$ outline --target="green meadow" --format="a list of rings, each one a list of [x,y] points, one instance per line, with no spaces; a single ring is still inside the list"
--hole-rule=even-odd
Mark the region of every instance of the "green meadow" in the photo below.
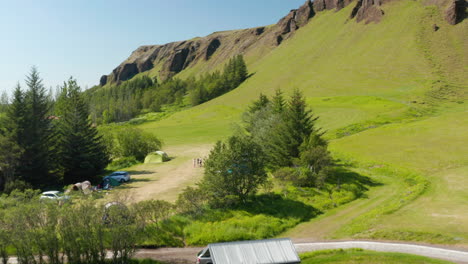
[[[307,25],[296,32],[295,36],[267,54],[246,54],[249,70],[253,75],[238,88],[220,97],[198,106],[173,113],[158,121],[150,121],[137,125],[142,129],[156,133],[167,146],[193,146],[213,143],[230,135],[236,128],[247,105],[261,94],[272,95],[276,89],[282,89],[287,96],[295,87],[302,90],[315,114],[320,117],[318,124],[326,133],[333,155],[354,171],[369,177],[380,184],[370,188],[366,195],[350,203],[331,210],[291,229],[283,235],[323,239],[336,238],[366,238],[428,242],[432,243],[468,245],[468,189],[464,188],[468,183],[468,114],[467,110],[468,26],[467,20],[455,26],[448,25],[443,19],[442,11],[434,6],[424,4],[420,1],[395,1],[382,5],[386,15],[380,23],[366,25],[348,19],[352,4],[342,10],[319,12]],[[199,74],[196,69],[206,69],[203,64],[181,73],[182,77]],[[440,28],[436,33],[432,28],[436,23]]]
[[[356,263],[365,264],[369,263],[394,264],[398,263],[417,264],[444,264],[453,263],[447,261],[439,260],[418,256],[408,254],[392,253],[383,252],[367,251],[360,249],[349,249],[347,250],[326,250],[307,253],[301,255],[302,263],[307,264],[344,263]]]

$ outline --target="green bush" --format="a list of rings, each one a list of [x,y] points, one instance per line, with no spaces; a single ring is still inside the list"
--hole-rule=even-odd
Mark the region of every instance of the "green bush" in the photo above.
[[[244,211],[235,211],[233,217],[221,221],[211,222],[194,221],[185,228],[186,241],[188,245],[205,245],[209,243],[218,242],[242,240],[251,240],[272,237],[295,225],[301,221],[295,218],[285,219],[261,214],[257,215],[253,215]]]
[[[125,157],[114,160],[110,163],[107,168],[109,170],[116,171],[114,170],[119,170],[123,168],[127,168],[137,164],[140,163],[135,157]]]

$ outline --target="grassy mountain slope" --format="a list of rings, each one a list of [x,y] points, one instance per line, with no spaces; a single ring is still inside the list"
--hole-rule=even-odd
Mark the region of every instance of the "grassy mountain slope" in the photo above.
[[[230,134],[247,104],[261,93],[272,95],[277,87],[288,93],[295,87],[303,90],[316,114],[321,117],[319,125],[328,131],[327,136],[331,141],[331,149],[336,156],[352,161],[357,169],[384,184],[370,191],[368,199],[360,199],[291,230],[288,234],[294,237],[338,238],[345,237],[362,237],[449,243],[468,244],[467,190],[459,186],[466,186],[468,157],[468,133],[466,92],[468,87],[468,21],[452,26],[443,21],[442,12],[436,6],[426,5],[419,1],[394,1],[382,6],[385,16],[379,24],[364,25],[348,19],[352,5],[339,11],[325,11],[319,13],[293,37],[261,59],[254,52],[245,56],[253,76],[234,91],[202,105],[174,114],[164,120],[142,124],[141,128],[157,133],[169,145],[177,145],[211,143]],[[179,75],[184,76],[196,73],[192,70]],[[441,28],[437,31],[432,30],[434,23]],[[326,230],[319,234],[310,231]]]

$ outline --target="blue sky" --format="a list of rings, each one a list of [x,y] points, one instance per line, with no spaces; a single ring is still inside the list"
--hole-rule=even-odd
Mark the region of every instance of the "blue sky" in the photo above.
[[[231,1],[209,0],[144,0],[140,1],[120,0],[111,1],[107,0],[0,0],[0,92],[6,91],[10,92],[18,81],[23,85],[25,76],[33,65],[37,66],[47,87],[55,87],[71,76],[75,77],[83,88],[97,84],[101,75],[108,74],[140,45],[159,44],[207,35],[215,31],[253,27],[275,23],[292,9],[300,6],[306,0],[241,0]]]

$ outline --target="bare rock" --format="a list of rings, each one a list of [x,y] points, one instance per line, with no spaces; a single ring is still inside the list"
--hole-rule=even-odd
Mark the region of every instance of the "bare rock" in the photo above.
[[[185,41],[174,42],[162,45],[152,45],[142,46],[137,49],[123,62],[117,67],[106,77],[101,78],[100,83],[119,83],[130,79],[139,73],[154,69],[158,66],[158,77],[162,80],[166,79],[184,70],[202,60],[215,67],[235,55],[240,54],[244,54],[254,49],[264,55],[287,39],[291,37],[298,28],[305,26],[315,14],[312,1],[308,0],[299,8],[291,11],[275,25],[267,27],[260,27],[242,30],[216,32],[208,36]],[[215,53],[220,55],[214,56]]]
[[[307,0],[296,12],[295,20],[298,27],[302,27],[308,23],[309,19],[313,17],[315,14],[312,2],[309,0]]]
[[[265,31],[265,27],[257,27],[259,28],[255,28],[253,32],[256,36],[258,36],[262,35]]]
[[[100,79],[100,86],[103,86],[107,84],[108,75],[107,77],[107,75],[103,75]]]
[[[207,47],[206,52],[205,59],[208,60],[211,58],[211,57],[221,45],[220,39],[216,38],[212,40],[211,40]]]
[[[350,4],[352,0],[315,0],[313,4],[313,9],[317,12],[319,12],[325,10],[329,10],[336,9],[337,11],[345,7]]]
[[[117,76],[117,80],[121,81],[125,81],[130,79],[139,73],[138,68],[136,63],[128,63],[126,64],[125,64],[115,72],[114,73],[115,76]]]
[[[445,18],[448,23],[452,25],[458,24],[459,23],[463,21],[467,16],[467,12],[468,2],[465,0],[453,0],[445,12]]]
[[[384,14],[384,12],[380,9],[381,1],[379,0],[358,0],[355,7],[354,7],[350,16],[350,18],[356,18],[356,21],[359,22],[364,20],[366,24],[373,22],[379,23],[381,19]]]
[[[179,72],[183,70],[187,57],[189,53],[189,49],[187,48],[183,48],[185,49],[176,50],[171,59],[169,59],[169,71],[178,73]]]

